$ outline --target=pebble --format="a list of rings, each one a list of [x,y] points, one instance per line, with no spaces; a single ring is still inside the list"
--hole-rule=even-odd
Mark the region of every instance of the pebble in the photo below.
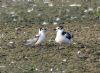
[[[38,68],[34,69],[37,71],[38,71]]]
[[[81,52],[82,51],[78,51],[77,54],[80,54]]]
[[[68,60],[64,59],[61,61],[65,62]]]
[[[51,71],[53,71],[52,67],[50,70]]]
[[[59,16],[57,19],[56,17],[56,21],[59,21],[60,20]]]
[[[62,71],[62,73],[65,73],[65,71]]]
[[[15,42],[11,41],[8,43],[12,44]]]
[[[54,21],[53,25],[57,25],[59,23],[55,22]]]
[[[99,39],[100,41],[100,38],[98,38]]]
[[[3,68],[7,66],[5,66],[0,66],[0,68]]]
[[[74,42],[73,44],[76,45],[74,44],[78,44]]]
[[[16,62],[12,61],[10,62],[13,64]]]
[[[47,5],[51,7],[55,6],[51,3],[49,4]]]

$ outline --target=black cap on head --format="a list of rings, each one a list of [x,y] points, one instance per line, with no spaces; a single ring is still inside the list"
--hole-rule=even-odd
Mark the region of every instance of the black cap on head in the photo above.
[[[43,28],[38,29],[41,31],[42,29]]]
[[[63,26],[58,26],[62,29],[63,29]]]
[[[42,30],[48,30],[45,28],[41,28],[43,27],[39,28],[40,32]]]

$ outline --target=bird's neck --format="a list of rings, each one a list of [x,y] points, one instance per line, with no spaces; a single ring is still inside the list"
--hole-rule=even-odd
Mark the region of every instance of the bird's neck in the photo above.
[[[63,31],[58,31],[56,35],[59,36],[61,35]]]
[[[43,32],[39,32],[40,35],[44,35],[45,37],[45,33]]]

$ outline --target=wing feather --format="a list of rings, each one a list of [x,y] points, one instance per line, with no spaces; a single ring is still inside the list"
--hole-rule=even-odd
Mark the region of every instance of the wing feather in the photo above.
[[[63,34],[66,38],[71,39],[73,37],[71,33],[67,32],[62,32],[62,36]]]
[[[38,41],[36,40],[38,40],[40,36],[38,35],[35,36],[27,40],[26,41],[25,45],[30,45],[36,42]]]

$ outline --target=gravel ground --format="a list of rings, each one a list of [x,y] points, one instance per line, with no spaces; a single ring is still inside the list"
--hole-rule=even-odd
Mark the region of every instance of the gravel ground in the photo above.
[[[43,26],[37,25],[33,25],[30,27],[26,26],[10,26],[0,25],[0,73],[100,73],[100,24],[92,23],[83,24],[77,23],[66,23],[62,26],[64,26],[66,31],[69,31],[73,33],[74,34],[73,43],[72,45],[60,45],[55,43],[54,40],[56,32],[53,30],[52,29],[56,27],[56,25],[52,26],[53,25],[44,26],[47,28],[48,28],[47,35],[47,39],[45,43],[44,42],[42,46],[26,46],[24,45],[24,41],[29,38],[36,34],[39,27],[45,27]]]

